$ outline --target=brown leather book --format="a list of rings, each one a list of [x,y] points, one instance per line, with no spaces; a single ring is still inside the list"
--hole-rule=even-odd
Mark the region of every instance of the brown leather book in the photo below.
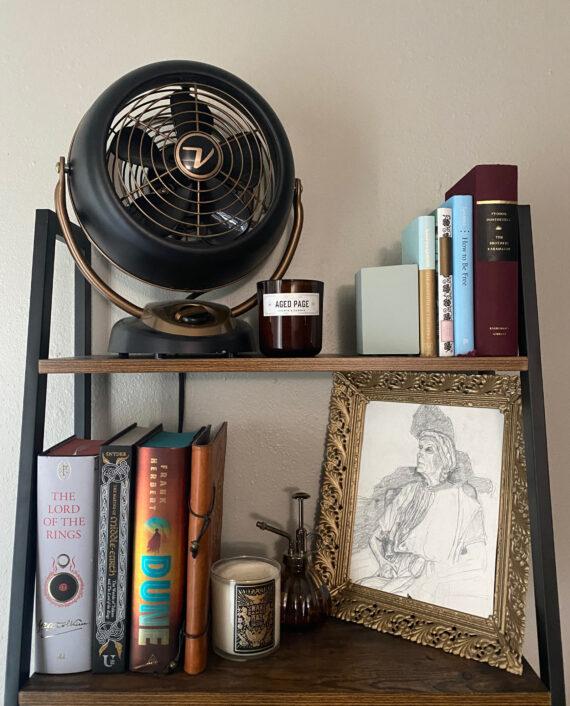
[[[186,617],[184,669],[187,674],[198,674],[204,670],[207,662],[210,571],[211,565],[219,558],[221,538],[223,502],[223,484],[227,431],[227,423],[224,422],[211,441],[198,439],[192,447],[192,466],[188,544]]]

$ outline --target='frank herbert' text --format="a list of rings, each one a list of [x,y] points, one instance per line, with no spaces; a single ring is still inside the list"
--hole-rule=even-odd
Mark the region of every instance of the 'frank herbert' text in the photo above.
[[[157,511],[157,506],[167,504],[168,465],[163,464],[159,466],[157,458],[151,458],[148,506],[151,512]]]

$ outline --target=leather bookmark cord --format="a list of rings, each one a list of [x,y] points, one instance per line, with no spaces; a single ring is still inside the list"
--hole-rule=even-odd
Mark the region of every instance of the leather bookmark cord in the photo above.
[[[201,514],[194,512],[190,504],[189,510],[191,515],[203,521],[200,531],[195,539],[191,541],[190,546],[191,556],[195,559],[198,554],[201,540],[202,540],[210,524],[215,502],[215,485],[212,490],[212,500],[210,508],[207,513]]]
[[[180,628],[178,635],[178,648],[176,656],[166,665],[162,672],[164,674],[169,674],[176,670],[181,660],[183,648],[184,648],[185,627],[183,624]]]
[[[209,615],[204,628],[201,632],[195,634],[191,634],[184,631],[184,634],[185,638],[190,639],[198,639],[206,635],[208,631],[210,624],[210,618]]]

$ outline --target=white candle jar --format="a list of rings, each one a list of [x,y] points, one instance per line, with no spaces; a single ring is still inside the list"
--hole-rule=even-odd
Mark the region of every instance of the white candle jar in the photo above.
[[[211,569],[212,611],[212,630],[214,651],[221,656],[230,660],[243,661],[268,655],[278,649],[280,638],[280,565],[275,561],[261,557],[241,556],[217,561]]]

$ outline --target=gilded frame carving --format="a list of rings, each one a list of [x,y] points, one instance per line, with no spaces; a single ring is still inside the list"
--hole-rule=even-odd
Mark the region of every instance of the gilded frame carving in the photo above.
[[[530,537],[519,377],[486,374],[413,373],[402,372],[354,372],[334,374],[325,458],[322,477],[318,531],[321,541],[315,557],[316,570],[332,592],[332,616],[481,662],[518,674],[522,673],[522,648],[525,619],[525,597],[528,580]],[[348,578],[365,412],[368,401],[385,400],[426,404],[496,408],[504,415],[501,482],[493,612],[489,619],[448,609],[352,583]]]

